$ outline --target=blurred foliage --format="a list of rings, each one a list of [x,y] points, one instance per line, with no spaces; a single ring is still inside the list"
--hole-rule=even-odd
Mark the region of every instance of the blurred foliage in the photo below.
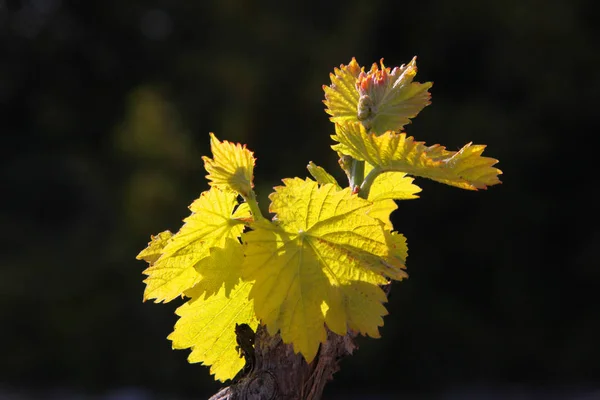
[[[186,352],[173,352],[166,337],[175,322],[174,307],[142,304],[142,264],[133,258],[149,239],[149,232],[176,228],[188,213],[187,206],[206,186],[200,155],[209,154],[209,130],[226,140],[245,142],[257,155],[256,189],[266,210],[268,193],[283,177],[308,175],[304,167],[311,160],[329,170],[339,171],[329,136],[334,131],[323,110],[321,85],[329,83],[328,73],[354,56],[364,65],[384,58],[387,66],[399,65],[418,55],[421,81],[434,80],[432,102],[406,130],[420,141],[446,144],[451,151],[470,141],[489,145],[486,154],[500,160],[504,185],[473,194],[419,179],[421,200],[401,202],[393,223],[408,237],[410,280],[394,286],[381,340],[361,340],[361,350],[347,360],[326,393],[357,391],[432,390],[465,382],[573,383],[597,381],[600,374],[598,299],[600,272],[596,250],[600,232],[591,220],[596,214],[594,150],[587,147],[599,128],[594,100],[600,90],[598,26],[592,15],[593,1],[441,1],[402,2],[378,0],[363,2],[140,1],[0,0],[0,128],[4,142],[1,173],[3,198],[0,294],[0,382],[11,385],[80,387],[91,390],[140,385],[162,392],[208,395],[217,389],[204,366],[186,364]]]

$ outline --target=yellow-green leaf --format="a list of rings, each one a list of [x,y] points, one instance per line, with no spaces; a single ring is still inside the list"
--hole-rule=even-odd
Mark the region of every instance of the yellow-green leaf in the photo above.
[[[239,237],[244,227],[242,220],[251,218],[246,204],[241,205],[235,210],[238,205],[235,193],[220,190],[214,187],[203,193],[190,207],[192,214],[184,220],[185,223],[179,231],[171,237],[162,251],[162,255],[143,272],[148,276],[145,281],[146,287],[144,294],[144,300],[153,299],[157,302],[163,301],[167,302],[180,295],[186,290],[192,287],[202,280],[201,262],[210,255],[211,247],[225,248],[228,239],[235,239]],[[212,283],[208,288],[214,290]]]
[[[377,176],[369,192],[368,199],[373,202],[386,199],[403,200],[419,198],[416,194],[420,192],[421,188],[413,184],[414,179],[401,172],[390,171],[388,172],[384,172]]]
[[[254,299],[256,314],[272,334],[279,331],[285,343],[293,343],[295,351],[302,353],[309,363],[314,358],[320,343],[326,339],[325,323],[335,333],[344,335],[348,328],[377,337],[377,328],[383,324],[381,317],[386,312],[381,303],[385,301],[385,295],[378,286],[387,283],[385,276],[395,279],[404,279],[403,265],[388,246],[388,239],[382,222],[368,214],[373,204],[352,194],[349,188],[341,190],[331,183],[320,187],[313,180],[284,179],[285,186],[277,187],[272,195],[270,211],[276,213],[275,223],[268,227],[260,227],[242,236],[246,246],[243,278],[255,281],[249,297]]]
[[[401,234],[392,231],[393,225],[390,219],[390,214],[398,208],[394,200],[382,196],[380,199],[372,200],[369,195],[369,201],[374,202],[368,213],[372,217],[376,218],[382,222],[385,229],[385,234],[386,240],[390,253],[388,257],[383,259],[384,264],[388,263],[392,265],[395,270],[400,262],[401,268],[405,268],[406,259],[408,255],[408,248],[406,244],[406,238]],[[397,275],[395,279],[400,280],[409,276],[404,273]],[[371,166],[367,164],[365,170],[371,170]]]
[[[156,235],[151,236],[151,242],[149,242],[147,247],[138,254],[136,258],[148,262],[151,266],[160,256],[164,248],[172,236],[171,232],[167,230]]]
[[[210,256],[202,259],[197,265],[195,269],[200,273],[200,280],[194,287],[195,290],[205,291],[208,296],[215,294],[223,287],[225,288],[225,294],[228,295],[239,280],[241,276],[241,266],[244,258],[243,247],[238,240],[228,237],[222,247],[212,247],[210,250]]]
[[[211,135],[211,149],[213,156],[213,160],[206,156],[202,157],[204,161],[206,171],[210,174],[206,176],[210,181],[211,185],[224,189],[232,190],[240,194],[245,197],[249,196],[253,186],[253,170],[255,162],[252,152],[240,144],[234,144],[226,141],[220,142],[212,132]]]
[[[499,183],[498,175],[503,172],[493,167],[498,161],[492,158],[481,156],[486,146],[467,144],[457,152],[447,151],[442,145],[427,146],[422,142],[418,142],[404,133],[399,134],[391,131],[379,136],[368,132],[360,123],[348,123],[343,125],[336,124],[336,134],[331,137],[339,143],[331,147],[340,153],[362,160],[385,171],[397,171],[406,173],[410,175],[423,177],[461,188],[472,190],[483,189]]]
[[[383,325],[383,316],[389,314],[382,303],[387,301],[385,294],[379,287],[367,282],[359,281],[354,281],[341,287],[347,302],[345,306],[348,319],[348,328],[354,331],[363,333],[373,338],[380,338],[378,327]]]
[[[359,96],[356,84],[358,77],[362,70],[354,57],[348,65],[341,65],[339,69],[335,68],[333,74],[330,74],[331,84],[330,86],[323,85],[323,89],[325,93],[325,98],[324,103],[327,107],[325,111],[332,117],[330,119],[333,123],[347,121],[358,121],[357,110]]]
[[[359,94],[358,111],[358,118],[369,131],[381,134],[389,130],[399,131],[426,106],[430,104],[430,94],[427,90],[433,86],[431,82],[424,83],[412,82],[417,72],[415,56],[409,64],[391,69],[385,66],[381,60],[381,69],[374,63],[368,73],[362,72],[357,79],[357,89]]]
[[[238,371],[244,366],[245,360],[241,358],[236,348],[236,339],[235,328],[236,324],[248,324],[254,331],[259,323],[254,315],[252,303],[248,296],[251,286],[248,282],[241,281],[227,294],[224,286],[212,297],[195,288],[185,293],[192,298],[175,311],[180,318],[175,325],[174,331],[167,337],[172,341],[173,349],[181,349],[192,348],[188,359],[190,363],[200,362],[205,365],[211,365],[210,372],[215,375],[215,379],[222,381],[234,378]]]
[[[315,179],[319,184],[324,184],[329,183],[333,184],[338,187],[340,187],[336,179],[331,175],[324,169],[322,167],[318,166],[311,161],[308,165],[307,168],[309,172]]]
[[[385,229],[390,231],[394,228],[390,220],[390,214],[398,208],[397,204],[393,200],[389,199],[382,199],[373,202],[371,207],[368,212],[368,215],[381,221],[384,225]]]
[[[409,276],[403,271],[399,271],[398,268],[406,269],[405,265],[407,256],[408,249],[406,243],[406,238],[401,234],[392,231],[393,225],[390,219],[390,214],[398,208],[394,200],[385,198],[374,201],[372,206],[368,214],[382,222],[385,230],[384,232],[389,253],[386,257],[382,257],[381,261],[382,265],[388,267],[393,272],[395,280],[401,280]],[[389,274],[384,274],[389,276]]]
[[[432,86],[431,82],[424,83],[412,82],[417,71],[416,56],[409,64],[391,69],[385,67],[381,60],[381,70],[375,63],[367,73],[353,58],[348,66],[342,65],[334,70],[334,74],[330,74],[331,86],[324,86],[326,111],[331,116],[330,120],[335,123],[360,122],[370,131],[380,134],[388,130],[399,131],[426,106],[430,104],[430,94],[427,90]]]
[[[404,265],[408,256],[408,247],[406,243],[406,239],[405,236],[397,232],[390,232],[387,238],[390,249],[392,249],[392,257],[394,257],[398,260]]]

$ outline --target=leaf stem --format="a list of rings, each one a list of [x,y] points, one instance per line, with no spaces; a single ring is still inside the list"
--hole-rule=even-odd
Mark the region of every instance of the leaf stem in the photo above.
[[[382,167],[375,166],[367,175],[364,179],[360,187],[360,191],[358,193],[359,197],[367,199],[372,185],[377,177],[384,171],[380,168]]]
[[[353,191],[361,185],[364,179],[364,161],[361,161],[354,159],[352,161],[350,181],[350,186]]]
[[[255,193],[252,189],[250,192],[248,196],[243,196],[250,209],[255,221],[264,220],[266,219],[262,214],[257,201]]]

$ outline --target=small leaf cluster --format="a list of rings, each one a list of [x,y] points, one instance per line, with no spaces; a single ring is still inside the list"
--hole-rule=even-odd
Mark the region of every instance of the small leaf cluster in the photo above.
[[[175,311],[179,318],[169,338],[176,349],[191,348],[190,361],[211,365],[211,371],[218,380],[232,379],[244,365],[236,341],[235,327],[246,323],[252,330],[262,323],[271,335],[278,334],[309,362],[313,361],[329,330],[339,335],[360,334],[377,337],[387,311],[383,304],[388,300],[382,286],[407,277],[405,267],[408,250],[405,237],[394,230],[389,216],[397,207],[395,200],[415,199],[420,190],[411,176],[424,177],[464,189],[475,190],[499,183],[500,170],[493,167],[497,160],[481,156],[485,146],[468,144],[455,153],[437,145],[427,146],[406,135],[402,128],[430,102],[430,83],[413,82],[417,70],[415,61],[392,69],[374,64],[368,72],[354,60],[335,69],[329,86],[324,86],[326,110],[335,126],[332,145],[348,178],[348,186],[342,186],[327,171],[311,162],[307,169],[314,179],[288,178],[269,195],[271,219],[262,215],[253,188],[254,155],[243,145],[220,140],[210,134],[212,158],[203,157],[210,188],[190,205],[191,214],[176,234],[166,231],[154,236],[148,245],[137,257],[147,262],[144,299],[164,303],[182,296],[188,300]]]

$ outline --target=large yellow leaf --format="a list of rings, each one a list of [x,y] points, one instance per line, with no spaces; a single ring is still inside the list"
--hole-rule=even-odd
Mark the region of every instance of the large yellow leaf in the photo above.
[[[167,338],[171,340],[174,349],[192,348],[188,359],[190,363],[201,362],[205,365],[211,365],[210,372],[215,375],[215,379],[222,381],[232,379],[243,366],[245,362],[236,349],[236,339],[235,328],[236,324],[247,324],[255,331],[258,323],[253,311],[252,301],[247,298],[252,284],[241,281],[227,294],[224,286],[213,296],[204,295],[201,290],[194,288],[186,292],[187,296],[192,297],[189,301],[177,309],[175,313],[181,317],[175,325],[174,331]]]
[[[423,142],[417,142],[411,137],[407,137],[405,133],[397,133],[389,131],[380,136],[370,133],[359,123],[347,123],[342,125],[336,124],[336,134],[331,137],[339,143],[332,146],[334,150],[357,159],[366,161],[384,171],[400,171],[411,175],[424,177],[450,185],[469,190],[485,189],[485,187],[501,183],[497,176],[503,172],[493,167],[498,161],[492,158],[481,156],[486,146],[468,144],[456,152],[448,151],[442,146],[436,145],[427,147]]]
[[[210,184],[219,188],[232,190],[240,194],[245,197],[248,197],[253,187],[253,170],[255,162],[252,152],[240,144],[234,144],[226,141],[220,142],[212,132],[211,135],[211,149],[213,156],[213,160],[205,156],[203,158],[205,164],[205,168],[209,174],[207,178],[211,181]]]
[[[243,229],[243,220],[250,218],[249,210],[245,203],[238,207],[237,194],[213,188],[203,193],[190,207],[192,214],[184,220],[185,223],[179,231],[169,239],[158,258],[143,273],[149,276],[145,279],[146,287],[144,294],[144,300],[153,299],[157,302],[163,301],[167,302],[180,295],[186,290],[192,287],[202,280],[202,263],[209,255],[212,247],[223,248],[228,244],[227,239],[238,239]],[[218,289],[213,280],[207,280],[205,289],[213,292]],[[144,258],[145,249],[137,258]]]
[[[314,359],[320,343],[326,339],[325,323],[334,333],[346,334],[348,328],[377,337],[385,310],[381,303],[385,301],[385,295],[378,286],[388,282],[385,276],[395,279],[404,279],[403,264],[388,245],[389,237],[381,221],[369,215],[373,203],[352,194],[349,188],[341,190],[331,183],[320,187],[313,180],[284,179],[285,186],[277,187],[271,198],[270,211],[276,213],[275,224],[256,226],[256,230],[243,234],[243,240],[246,245],[243,278],[255,281],[249,297],[254,299],[256,313],[272,335],[279,330],[285,343],[293,343],[295,351],[302,353],[308,362]]]

